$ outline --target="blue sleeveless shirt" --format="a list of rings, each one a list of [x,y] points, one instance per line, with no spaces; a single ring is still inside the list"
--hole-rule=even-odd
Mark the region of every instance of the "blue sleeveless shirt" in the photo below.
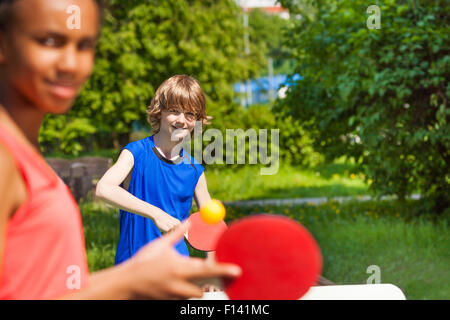
[[[124,147],[134,155],[134,165],[128,191],[136,197],[153,205],[181,221],[188,218],[195,189],[199,178],[205,169],[190,155],[181,150],[179,162],[173,162],[163,157],[154,146],[154,135],[140,140],[130,143]],[[116,254],[115,263],[118,264],[130,258],[144,245],[160,237],[161,233],[151,219],[122,210],[120,210],[120,237]],[[174,246],[180,254],[189,256],[188,249],[183,239]]]

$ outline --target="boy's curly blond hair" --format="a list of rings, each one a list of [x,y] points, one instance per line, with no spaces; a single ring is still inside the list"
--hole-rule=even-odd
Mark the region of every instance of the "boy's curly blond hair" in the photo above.
[[[163,82],[157,90],[150,104],[147,108],[147,119],[151,127],[154,134],[158,133],[160,129],[161,112],[163,109],[176,108],[192,112],[196,115],[196,121],[202,121],[202,124],[209,124],[208,120],[211,118],[206,115],[206,99],[199,82],[192,77],[185,75],[175,75]]]

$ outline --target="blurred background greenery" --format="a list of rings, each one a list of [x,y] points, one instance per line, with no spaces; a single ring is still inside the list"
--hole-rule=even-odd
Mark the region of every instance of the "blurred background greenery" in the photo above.
[[[342,203],[331,202],[314,206],[228,207],[228,221],[255,212],[270,212],[287,215],[305,224],[318,240],[324,255],[324,275],[338,283],[363,283],[368,276],[364,269],[371,264],[379,265],[384,275],[382,280],[399,285],[410,299],[450,298],[449,277],[450,155],[449,62],[449,1],[389,0],[372,2],[380,8],[380,29],[369,29],[367,25],[369,4],[362,0],[279,0],[289,17],[273,14],[263,9],[246,10],[232,0],[110,0],[107,9],[93,74],[69,114],[47,116],[39,140],[47,157],[72,157],[92,155],[116,158],[122,147],[130,141],[150,135],[151,130],[146,123],[145,110],[158,86],[166,79],[175,74],[189,74],[200,81],[207,97],[207,113],[213,117],[212,124],[206,127],[220,130],[225,135],[225,129],[279,129],[280,168],[275,176],[260,176],[259,165],[215,164],[205,166],[211,196],[225,201],[254,199],[353,196],[366,194],[377,196],[394,195],[396,200]],[[95,270],[112,264],[118,233],[117,210],[110,210],[97,203],[82,203],[90,267]],[[237,84],[274,75],[286,75],[288,80],[268,102],[242,103],[235,89]],[[422,195],[419,200],[408,200],[413,193]]]

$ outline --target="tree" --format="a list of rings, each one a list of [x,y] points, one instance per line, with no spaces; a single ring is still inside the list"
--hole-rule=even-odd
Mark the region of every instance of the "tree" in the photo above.
[[[450,96],[449,72],[450,68],[448,3],[444,0],[430,1],[375,1],[381,12],[381,29],[368,29],[367,22],[371,15],[367,12],[368,2],[357,0],[327,1],[302,1],[285,0],[280,3],[302,14],[302,4],[314,7],[290,31],[287,43],[294,51],[296,62],[296,71],[305,78],[288,91],[288,98],[277,107],[295,116],[307,128],[318,132],[314,147],[331,159],[347,154],[358,160],[368,179],[372,180],[371,189],[380,194],[396,194],[401,199],[414,192],[419,192],[426,198],[427,210],[440,213],[449,208],[450,180],[450,134],[448,100]]]
[[[290,61],[289,58],[291,55],[289,48],[284,45],[284,41],[285,33],[291,23],[292,23],[290,19],[284,19],[278,16],[269,14],[259,9],[252,9],[249,13],[250,44],[253,46],[263,54],[265,58],[272,58],[275,74],[282,73],[289,71],[290,73],[289,65]],[[267,74],[266,63],[262,68],[264,74]]]

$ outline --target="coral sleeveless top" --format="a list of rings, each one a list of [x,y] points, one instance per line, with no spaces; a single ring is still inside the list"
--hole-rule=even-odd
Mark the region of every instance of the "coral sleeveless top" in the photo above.
[[[33,149],[18,140],[4,128],[0,126],[0,141],[10,152],[23,177],[27,191],[27,199],[14,214],[7,225],[4,241],[4,252],[0,262],[0,299],[50,299],[57,298],[81,288],[87,283],[89,276],[80,211],[68,187]]]

